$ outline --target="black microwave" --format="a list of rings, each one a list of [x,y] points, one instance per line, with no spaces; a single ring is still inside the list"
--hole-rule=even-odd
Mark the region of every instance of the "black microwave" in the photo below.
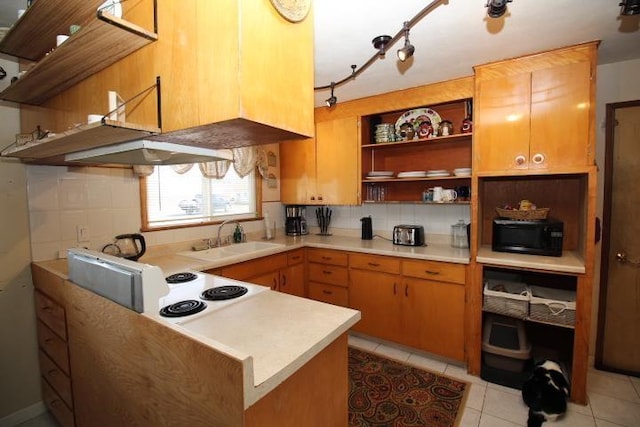
[[[493,229],[492,248],[494,251],[551,256],[561,256],[563,243],[563,223],[556,220],[539,220],[521,221],[502,218],[496,218],[493,222]]]

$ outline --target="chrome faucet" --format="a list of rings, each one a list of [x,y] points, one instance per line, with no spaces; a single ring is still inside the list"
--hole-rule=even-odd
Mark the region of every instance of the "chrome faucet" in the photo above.
[[[222,228],[227,224],[230,223],[235,223],[239,226],[240,225],[238,221],[237,220],[233,220],[229,219],[231,220],[226,220],[222,222],[219,226],[217,230],[217,234],[215,242],[214,247],[220,247],[222,242],[221,241],[221,236],[220,238]]]

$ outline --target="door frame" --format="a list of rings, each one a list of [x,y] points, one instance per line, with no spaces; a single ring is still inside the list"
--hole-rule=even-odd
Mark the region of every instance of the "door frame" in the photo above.
[[[598,369],[614,372],[627,375],[637,375],[638,373],[611,367],[604,365],[602,361],[604,349],[604,342],[603,337],[607,298],[607,292],[609,268],[609,260],[611,224],[611,216],[613,172],[613,162],[614,140],[616,124],[615,114],[618,109],[640,106],[640,100],[629,101],[606,104],[605,135],[605,158],[604,181],[603,211],[602,228],[602,239],[600,263],[599,294],[599,299],[597,321],[596,348],[594,366]]]

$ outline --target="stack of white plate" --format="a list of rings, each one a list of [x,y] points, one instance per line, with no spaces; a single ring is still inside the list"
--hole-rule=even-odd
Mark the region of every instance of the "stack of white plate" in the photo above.
[[[394,142],[396,141],[395,124],[383,123],[375,126],[375,132],[374,139],[376,143]]]
[[[399,178],[416,178],[425,177],[427,176],[427,172],[423,171],[407,171],[405,172],[401,172],[397,174],[398,179]]]
[[[392,178],[394,174],[394,171],[371,171],[366,175],[366,179],[374,180],[377,179],[385,179]]]
[[[471,174],[471,168],[457,168],[453,170],[454,175],[458,177],[463,177],[470,176]]]
[[[443,177],[450,176],[450,175],[449,171],[445,170],[428,170],[426,176],[431,178],[434,177]]]

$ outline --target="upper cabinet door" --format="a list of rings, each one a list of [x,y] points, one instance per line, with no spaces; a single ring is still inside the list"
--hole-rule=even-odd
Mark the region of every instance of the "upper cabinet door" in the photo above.
[[[589,138],[591,103],[591,68],[589,62],[578,62],[532,72],[531,136],[529,168],[534,169],[553,169],[586,166],[592,149]]]
[[[308,139],[289,141],[280,144],[281,169],[281,202],[287,204],[308,204],[311,196],[315,194],[316,160],[316,143],[314,138],[308,138]]]
[[[351,205],[360,203],[359,191],[360,187],[360,164],[359,119],[354,116],[320,122],[316,123],[316,198],[310,203],[321,204],[344,204]]]
[[[474,161],[473,168],[478,171],[488,171],[522,169],[526,169],[529,155],[530,133],[531,79],[530,73],[527,73],[480,80],[476,83],[474,137]]]

